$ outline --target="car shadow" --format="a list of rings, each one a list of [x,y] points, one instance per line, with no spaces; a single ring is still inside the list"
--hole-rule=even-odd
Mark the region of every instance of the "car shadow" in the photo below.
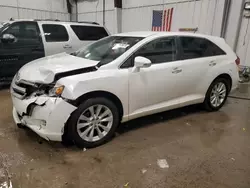
[[[119,134],[123,134],[130,131],[142,128],[153,125],[154,124],[165,122],[178,118],[186,116],[190,114],[196,113],[199,112],[203,112],[202,107],[201,109],[200,105],[190,105],[192,106],[188,106],[176,109],[163,112],[147,116],[143,117],[133,120],[129,121],[125,123],[121,123],[117,129],[117,133]]]
[[[154,124],[167,122],[168,121],[182,117],[187,116],[190,114],[199,113],[205,112],[201,109],[200,105],[193,105],[191,106],[184,107],[177,109],[171,110],[155,114],[143,117],[133,120],[129,121],[125,123],[121,123],[118,127],[116,131],[119,135],[128,133],[128,132],[139,129],[154,125]],[[38,135],[28,128],[24,128],[24,131],[27,137],[25,139],[21,137],[19,139],[20,143],[23,143],[28,137],[29,139],[27,140],[32,140],[32,142],[36,142],[43,145],[50,146],[49,148],[58,149],[67,148],[74,151],[76,150],[77,152],[77,148],[75,145],[72,141],[66,139],[61,142],[49,142],[39,137]],[[115,138],[115,134],[111,139]]]

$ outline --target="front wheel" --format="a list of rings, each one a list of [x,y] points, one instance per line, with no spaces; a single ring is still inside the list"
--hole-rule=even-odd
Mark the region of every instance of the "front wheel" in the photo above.
[[[115,104],[111,101],[105,98],[94,98],[86,101],[81,104],[75,112],[71,115],[69,122],[69,126],[70,136],[77,146],[82,147],[88,147],[86,148],[96,147],[103,144],[110,139],[113,135],[119,123],[119,115],[118,110]]]
[[[230,85],[228,80],[224,78],[218,78],[211,84],[206,94],[206,97],[203,104],[206,110],[211,111],[216,111],[220,109],[225,103],[228,96]]]

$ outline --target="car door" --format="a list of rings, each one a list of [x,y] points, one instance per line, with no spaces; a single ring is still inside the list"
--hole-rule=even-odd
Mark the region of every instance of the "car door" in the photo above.
[[[44,24],[44,22],[41,26],[43,33],[44,44],[45,48],[45,52],[46,56],[52,55],[63,52],[70,53],[74,51],[72,45],[72,40],[65,26],[61,24],[53,24],[49,23]]]
[[[44,57],[44,49],[42,41],[40,37],[40,32],[38,26],[36,22],[30,22],[24,21],[26,22],[16,22],[12,24],[1,33],[0,52],[0,78],[3,80],[7,79],[12,78],[19,69],[25,64],[31,61],[39,58]],[[6,36],[13,37],[13,40],[5,40]]]
[[[178,99],[180,95],[182,88],[182,71],[180,66],[181,62],[177,60],[179,55],[176,43],[176,37],[165,37],[163,38],[156,39],[146,44],[133,55],[128,61],[133,61],[135,57],[140,56],[150,59],[152,63],[151,67],[146,68],[142,68],[138,71],[134,68],[130,69],[129,78],[129,105],[130,119],[162,111],[173,108],[178,107]]]
[[[210,71],[213,71],[226,53],[216,45],[207,39],[198,37],[181,36],[177,38],[181,47],[180,49],[182,64],[181,63],[183,78],[183,84],[182,97],[180,103],[190,103],[190,104],[198,102],[202,102],[205,94],[208,88],[205,85],[207,77]]]

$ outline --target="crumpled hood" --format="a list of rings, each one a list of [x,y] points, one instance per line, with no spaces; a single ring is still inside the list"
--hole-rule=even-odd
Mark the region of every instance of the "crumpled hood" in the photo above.
[[[19,71],[19,76],[18,80],[23,80],[38,83],[45,83],[47,84],[53,82],[56,74],[75,70],[96,66],[99,62],[82,58],[74,56],[65,53],[61,53],[55,55],[42,58],[31,62],[23,66]]]

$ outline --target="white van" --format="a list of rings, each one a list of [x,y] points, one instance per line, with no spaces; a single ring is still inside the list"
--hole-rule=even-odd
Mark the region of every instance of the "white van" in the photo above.
[[[106,29],[98,24],[94,22],[66,22],[46,20],[17,20],[15,21],[5,22],[0,29],[0,82],[3,81],[11,80],[18,70],[25,64],[29,62],[42,57],[51,55],[63,52],[70,53],[74,52],[85,45],[89,43],[100,39],[109,35]]]

